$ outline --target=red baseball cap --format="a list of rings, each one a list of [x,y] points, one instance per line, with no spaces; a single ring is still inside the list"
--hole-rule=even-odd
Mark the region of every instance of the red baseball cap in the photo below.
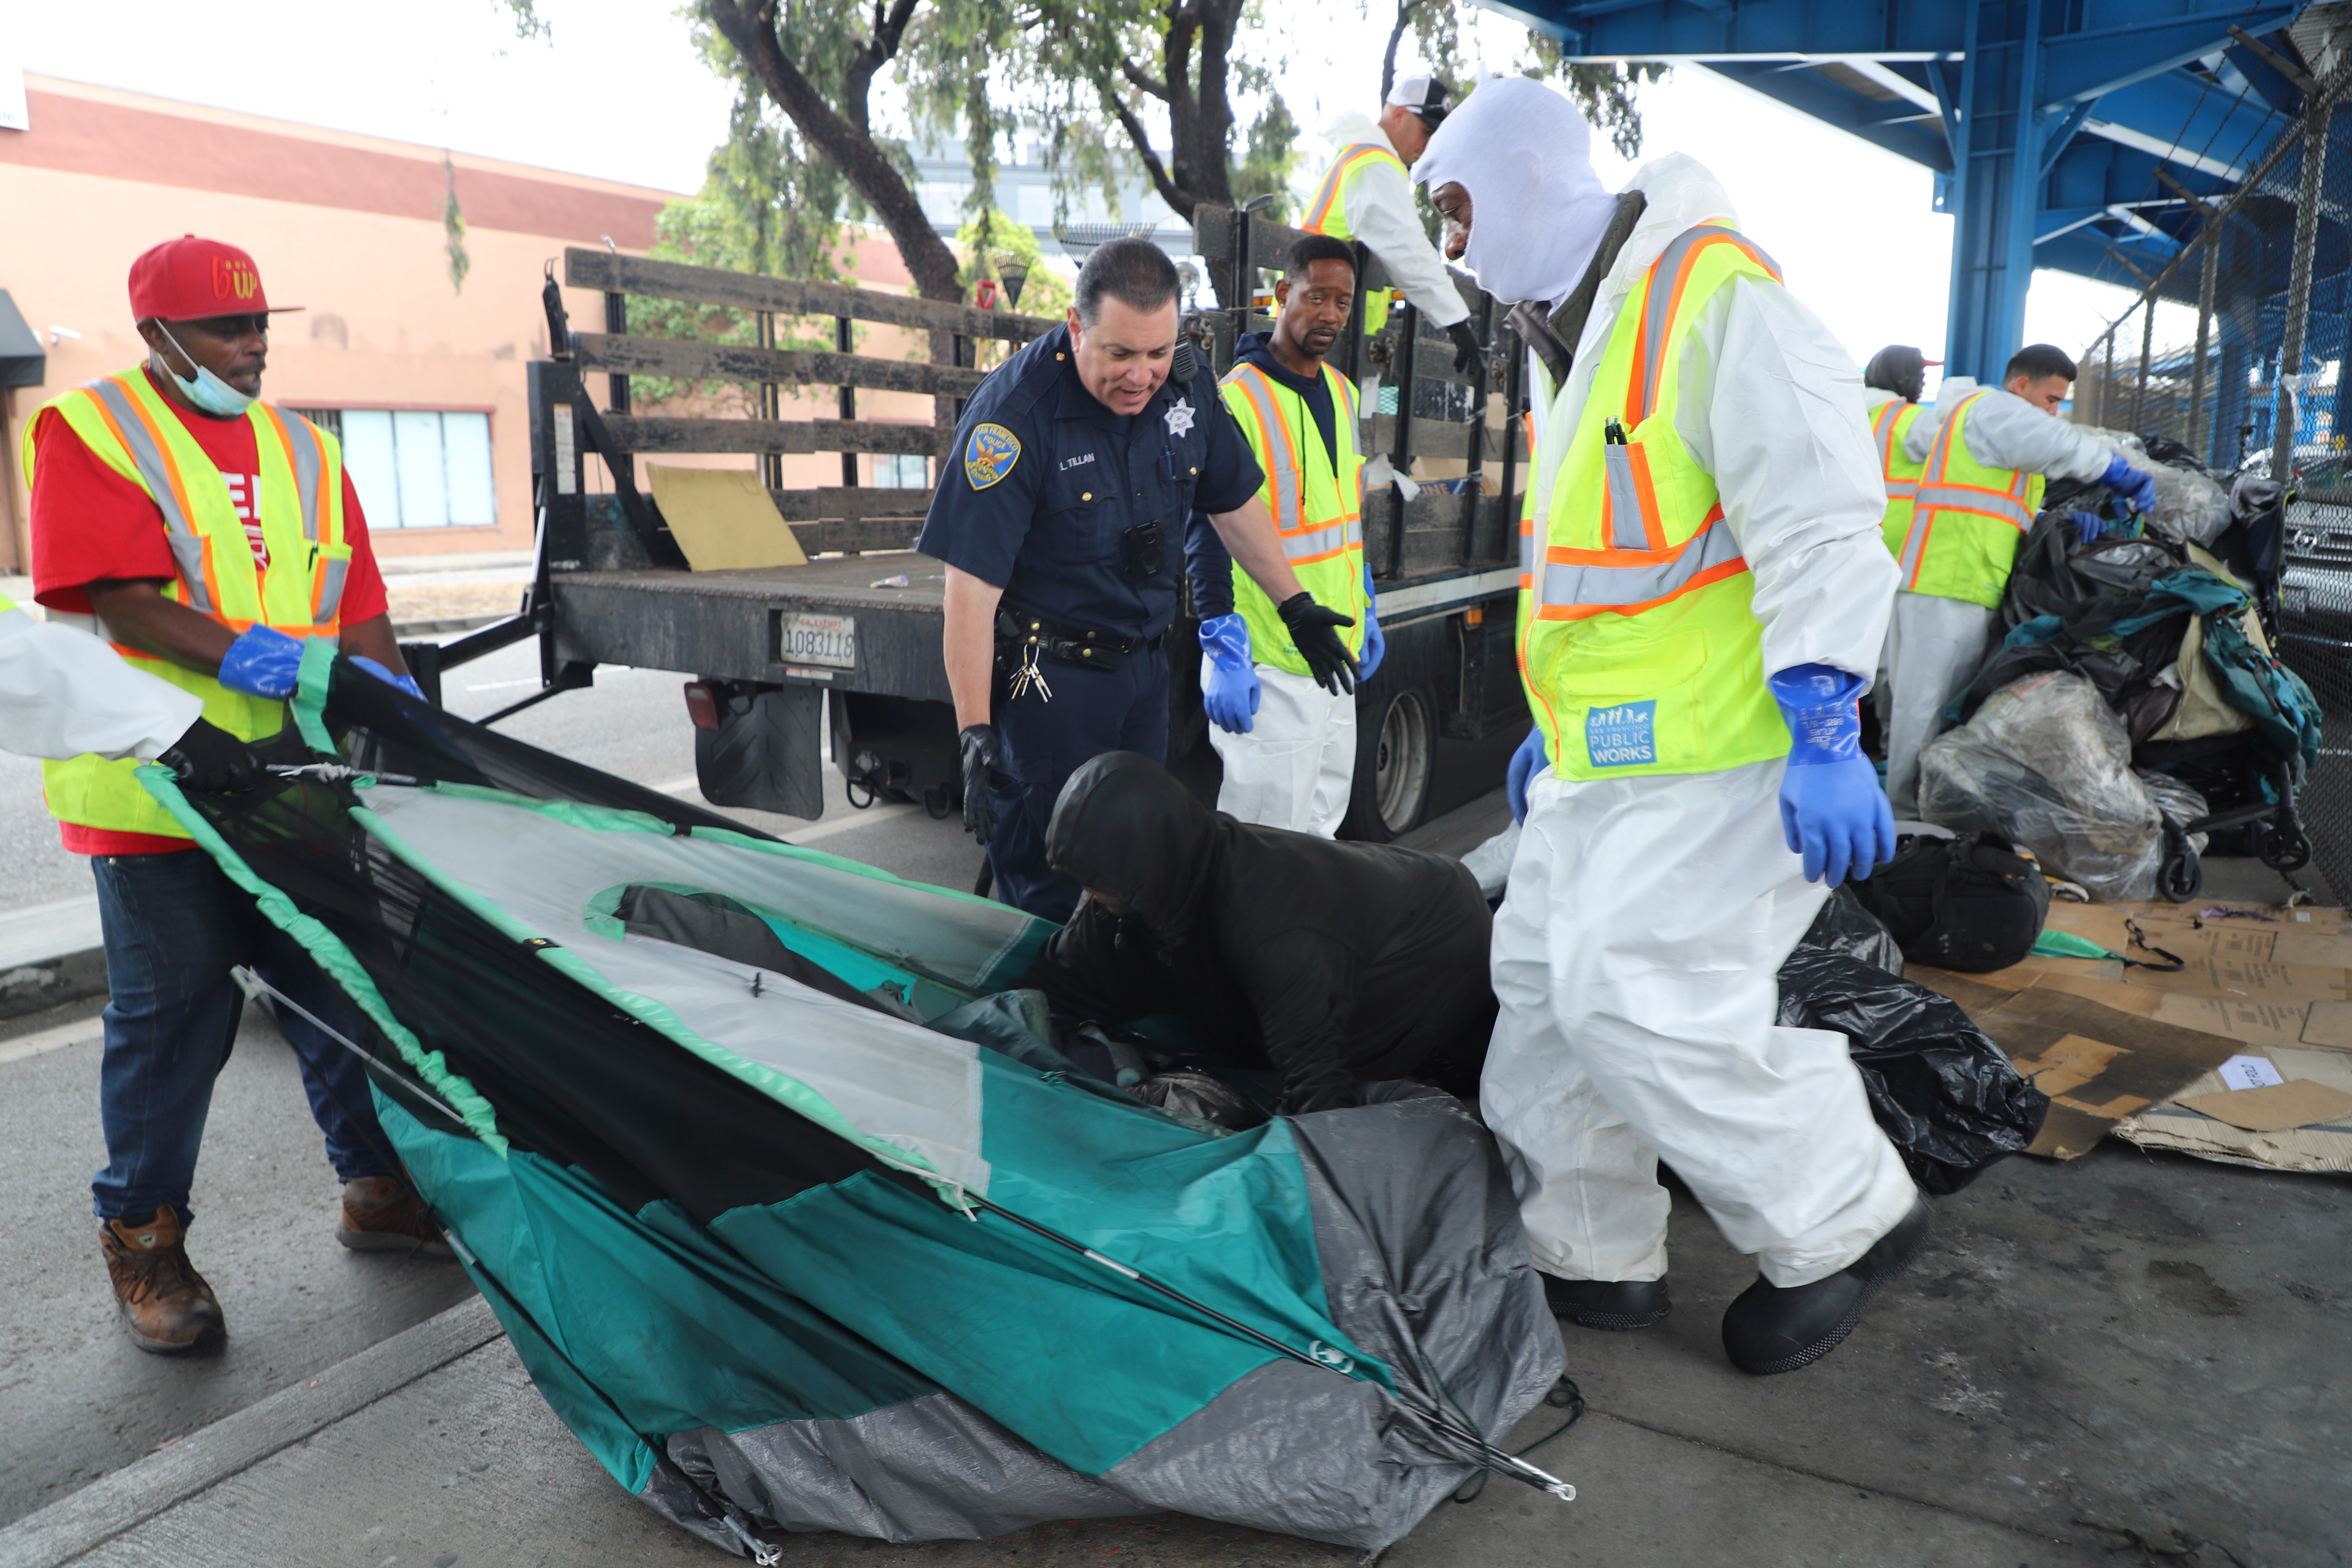
[[[129,277],[130,302],[134,320],[191,321],[215,317],[299,310],[302,307],[271,307],[267,301],[256,265],[248,253],[232,245],[189,235],[151,247],[132,263]]]

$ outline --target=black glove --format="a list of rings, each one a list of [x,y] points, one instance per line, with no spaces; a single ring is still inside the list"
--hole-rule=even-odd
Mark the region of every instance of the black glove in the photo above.
[[[1465,320],[1457,322],[1446,329],[1456,348],[1454,368],[1458,374],[1467,374],[1484,360],[1486,352],[1470,322]]]
[[[984,847],[992,837],[995,821],[989,793],[989,776],[997,767],[1000,756],[999,737],[993,724],[982,723],[966,727],[960,733],[961,763],[963,785],[963,825]]]
[[[241,793],[255,787],[261,767],[245,742],[200,717],[162,756],[157,761],[176,772],[184,786],[206,793]]]
[[[1295,645],[1318,683],[1336,696],[1353,690],[1358,661],[1348,652],[1335,628],[1354,626],[1353,619],[1318,604],[1309,593],[1302,592],[1283,602],[1277,610]]]

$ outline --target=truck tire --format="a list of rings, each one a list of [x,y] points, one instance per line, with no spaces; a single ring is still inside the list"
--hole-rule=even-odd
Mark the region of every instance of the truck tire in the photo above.
[[[1418,826],[1424,817],[1433,791],[1436,760],[1437,709],[1433,687],[1413,683],[1377,693],[1360,693],[1357,758],[1349,810],[1340,828],[1340,837],[1375,843],[1390,842]]]

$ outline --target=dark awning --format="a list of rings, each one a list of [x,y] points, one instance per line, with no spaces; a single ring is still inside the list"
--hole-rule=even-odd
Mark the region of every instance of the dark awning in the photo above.
[[[42,385],[46,378],[46,353],[37,336],[29,327],[6,290],[0,289],[0,387],[30,387]]]

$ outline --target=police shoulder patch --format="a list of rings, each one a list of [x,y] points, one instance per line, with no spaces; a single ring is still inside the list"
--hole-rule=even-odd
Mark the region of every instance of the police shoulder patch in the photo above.
[[[973,428],[968,439],[962,463],[970,484],[974,490],[984,490],[1005,478],[1014,468],[1022,453],[1021,440],[1008,428],[994,423],[982,423]]]

